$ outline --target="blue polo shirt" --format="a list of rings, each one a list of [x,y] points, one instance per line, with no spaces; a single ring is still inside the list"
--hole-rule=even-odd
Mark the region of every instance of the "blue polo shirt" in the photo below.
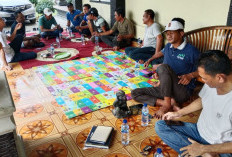
[[[74,18],[74,17],[82,12],[79,10],[74,10],[73,13],[67,12],[66,16],[68,21],[69,19],[74,26],[79,26],[82,20],[80,16],[77,17],[75,21]]]
[[[164,55],[164,59],[163,63],[165,64],[168,64],[178,76],[194,72],[197,70],[197,62],[200,54],[199,50],[190,44],[184,41],[178,48],[174,48],[169,42],[161,51]],[[195,88],[195,84],[194,86],[195,79],[194,79],[186,86],[190,89],[194,89]]]
[[[88,15],[86,13],[83,18],[83,19],[86,23],[88,21],[87,18]]]

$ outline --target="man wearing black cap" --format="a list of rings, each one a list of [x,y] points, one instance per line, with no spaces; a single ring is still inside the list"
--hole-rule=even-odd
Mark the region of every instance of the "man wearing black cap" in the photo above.
[[[101,36],[102,41],[106,43],[108,45],[112,47],[113,47],[114,50],[119,50],[119,48],[124,47],[131,45],[131,40],[134,36],[134,30],[133,25],[125,16],[125,12],[123,9],[119,8],[115,10],[115,16],[116,22],[115,22],[113,27],[108,31],[106,32],[96,34],[100,36]],[[116,36],[109,36],[111,35],[118,30],[119,34]]]
[[[79,10],[74,10],[74,7],[72,3],[68,3],[67,5],[69,13],[68,11],[66,15],[67,19],[67,26],[70,27],[70,25],[73,32],[78,32],[78,31],[75,27],[80,25],[80,24],[82,20],[82,16],[85,14],[83,13]],[[72,24],[74,26],[71,26],[71,22]]]
[[[91,40],[92,41],[94,42],[95,40],[94,35],[97,35],[95,34],[106,32],[109,28],[108,24],[103,17],[102,17],[98,14],[98,10],[95,8],[91,8],[87,14],[89,22],[88,20],[88,23],[89,29],[92,35]],[[91,20],[93,21],[91,24]]]

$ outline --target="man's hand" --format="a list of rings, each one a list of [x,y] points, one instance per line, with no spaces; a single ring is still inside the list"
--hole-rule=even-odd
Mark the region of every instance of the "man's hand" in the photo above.
[[[76,20],[78,16],[77,14],[73,19],[74,20]]]
[[[17,30],[21,29],[22,27],[22,23],[18,23],[15,28]]]
[[[185,151],[180,155],[182,156],[186,156],[184,155],[192,157],[200,156],[206,153],[205,151],[204,153],[204,145],[200,144],[197,142],[189,138],[188,139],[192,144],[187,146],[180,149],[180,151]]]
[[[184,75],[183,75],[177,77],[181,80],[179,80],[178,84],[186,85],[190,83],[190,82],[193,78],[191,74],[186,74]]]
[[[3,65],[2,68],[3,71],[11,71],[13,69],[11,65]]]
[[[152,66],[152,70],[154,71],[158,70],[156,69],[162,64],[155,64]]]
[[[84,16],[84,13],[83,12],[79,14],[74,17],[74,20],[76,20],[78,16]]]
[[[117,41],[122,41],[123,37],[122,35],[118,35],[117,37]]]
[[[93,36],[100,36],[100,33],[96,32],[93,32]]]
[[[162,118],[164,120],[171,120],[174,119],[179,118],[182,116],[177,112],[167,112],[169,113],[164,114]]]
[[[148,60],[144,63],[144,67],[147,68],[149,66],[150,62],[150,60]]]

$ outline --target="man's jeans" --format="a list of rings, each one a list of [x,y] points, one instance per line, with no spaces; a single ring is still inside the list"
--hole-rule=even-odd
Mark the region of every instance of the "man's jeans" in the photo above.
[[[30,52],[24,53],[20,52],[21,45],[23,41],[23,38],[25,38],[21,35],[17,35],[13,41],[9,44],[12,49],[14,50],[15,54],[12,60],[10,61],[13,62],[17,62],[25,60],[33,59],[37,57],[37,54],[34,52]]]
[[[190,123],[184,122],[184,125],[182,126],[169,126],[163,120],[157,121],[155,125],[155,130],[158,135],[164,142],[165,143],[180,154],[184,152],[179,150],[186,146],[191,145],[191,142],[187,140],[189,138],[201,144],[208,145],[209,145],[209,143],[201,137],[198,131],[197,126],[195,123]],[[232,154],[220,154],[221,157],[232,157]]]
[[[143,60],[145,62],[155,54],[156,49],[152,47],[144,47],[140,48],[136,47],[128,47],[125,49],[125,53],[131,58],[136,61]],[[152,65],[155,64],[159,64],[163,63],[163,57],[159,57],[161,58],[158,58],[152,61]]]
[[[63,32],[63,28],[59,29],[58,29],[54,31],[42,32],[40,34],[42,38],[50,37],[51,38],[59,37],[59,33],[62,33]]]

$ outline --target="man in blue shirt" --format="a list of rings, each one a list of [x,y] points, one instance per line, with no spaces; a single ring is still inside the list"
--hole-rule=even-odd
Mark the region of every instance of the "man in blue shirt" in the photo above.
[[[84,4],[83,7],[83,12],[84,14],[83,19],[80,24],[80,26],[78,26],[74,27],[78,30],[79,30],[80,33],[85,35],[86,36],[90,36],[91,34],[90,30],[89,29],[87,16],[88,16],[87,14],[91,8],[91,5],[87,4]],[[92,22],[93,24],[93,21]]]
[[[181,108],[181,104],[189,99],[195,86],[194,83],[195,79],[194,78],[198,76],[196,65],[197,60],[200,53],[195,47],[188,43],[184,39],[184,27],[185,21],[180,18],[174,18],[166,27],[164,32],[169,43],[160,52],[156,53],[145,64],[145,68],[153,60],[160,57],[164,56],[164,60],[163,64],[153,66],[153,69],[157,72],[152,76],[156,79],[158,79],[158,82],[154,83],[154,87],[144,88],[138,88],[132,91],[131,94],[133,99],[139,102],[146,103],[152,106],[161,106],[161,108],[155,113],[155,117],[159,119],[167,112],[171,110],[177,110]]]
[[[82,16],[85,14],[83,13],[79,10],[74,10],[74,7],[72,3],[68,3],[67,5],[69,13],[68,11],[66,15],[67,19],[67,26],[71,28],[73,32],[78,32],[78,31],[75,27],[80,25],[80,24],[82,20]],[[72,22],[72,27],[71,25]]]

